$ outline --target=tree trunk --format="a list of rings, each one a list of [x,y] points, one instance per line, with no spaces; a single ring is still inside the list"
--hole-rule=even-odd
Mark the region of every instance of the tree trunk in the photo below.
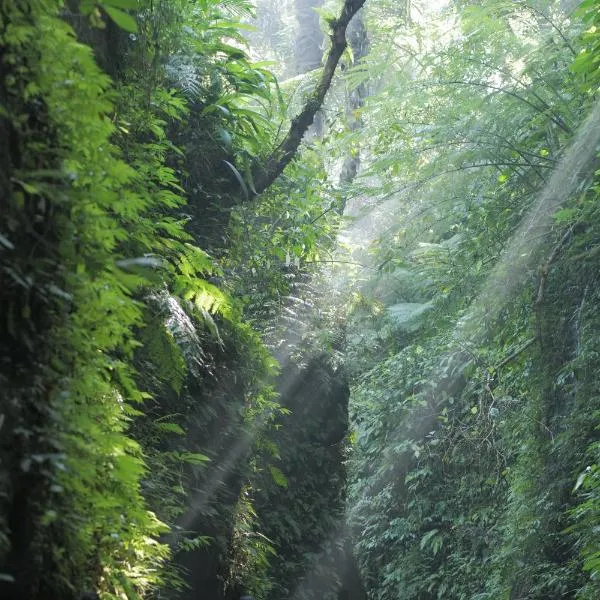
[[[338,63],[347,45],[346,34],[347,27],[351,20],[364,4],[366,0],[345,0],[340,16],[331,23],[331,47],[328,53],[321,77],[314,91],[308,98],[303,109],[292,121],[289,131],[282,142],[275,150],[265,165],[259,166],[253,170],[254,192],[258,195],[271,186],[295,156],[305,133],[313,122],[316,114],[320,109],[331,84]]]

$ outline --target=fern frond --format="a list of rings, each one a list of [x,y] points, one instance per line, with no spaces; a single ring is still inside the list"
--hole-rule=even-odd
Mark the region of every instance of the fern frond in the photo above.
[[[253,3],[248,0],[217,0],[216,4],[216,8],[226,12],[233,16],[240,18],[253,18],[255,15],[255,8]]]

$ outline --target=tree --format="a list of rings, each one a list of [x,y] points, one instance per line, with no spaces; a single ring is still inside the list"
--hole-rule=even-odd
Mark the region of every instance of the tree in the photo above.
[[[322,106],[326,94],[330,86],[338,63],[347,45],[346,30],[352,18],[364,6],[365,0],[345,0],[339,17],[332,21],[330,37],[331,45],[327,55],[321,76],[313,93],[308,97],[302,110],[293,120],[287,133],[265,164],[257,166],[253,171],[254,193],[258,195],[265,191],[273,183],[295,156],[304,135],[312,123],[316,114]]]

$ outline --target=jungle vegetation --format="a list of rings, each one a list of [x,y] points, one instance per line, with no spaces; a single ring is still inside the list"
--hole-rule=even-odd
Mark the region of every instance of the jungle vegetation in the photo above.
[[[260,600],[594,600],[600,597],[600,28],[600,2],[588,0],[0,0],[0,598],[8,600],[236,600],[245,595]]]

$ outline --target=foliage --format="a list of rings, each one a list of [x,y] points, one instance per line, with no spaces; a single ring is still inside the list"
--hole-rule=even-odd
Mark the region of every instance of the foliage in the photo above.
[[[282,99],[273,76],[265,67],[265,63],[253,63],[246,52],[246,41],[242,34],[250,27],[239,21],[241,17],[253,14],[249,2],[238,0],[221,5],[217,2],[190,3],[182,18],[179,45],[167,55],[166,72],[170,81],[180,89],[187,99],[190,112],[184,127],[175,128],[172,137],[184,151],[183,181],[190,198],[188,209],[194,217],[189,230],[209,248],[220,255],[228,244],[224,243],[223,230],[227,227],[230,208],[255,194],[251,170],[257,163],[264,160],[272,148],[282,107]]]
[[[343,371],[333,365],[330,357],[325,352],[315,355],[308,354],[305,365],[300,367],[290,360],[283,369],[278,384],[282,404],[290,412],[280,419],[281,427],[272,434],[279,450],[267,468],[258,469],[252,480],[256,489],[255,499],[257,512],[262,530],[276,551],[266,572],[270,585],[268,590],[257,591],[257,598],[277,598],[328,599],[336,597],[340,586],[340,567],[344,537],[345,450],[346,446],[348,389]],[[261,464],[268,464],[263,457]]]
[[[582,35],[582,47],[571,67],[574,72],[580,75],[581,79],[582,89],[586,92],[593,95],[597,90],[599,73],[598,58],[599,46],[598,23],[599,19],[596,2],[590,0],[586,0],[579,5],[578,12],[587,28]]]
[[[258,599],[267,597],[273,586],[273,582],[269,574],[271,561],[276,554],[272,541],[261,533],[256,512],[250,499],[251,487],[243,490],[238,503],[232,547],[233,553],[229,563],[228,585],[231,589],[249,592]]]
[[[344,56],[344,86],[362,90],[359,103],[336,88],[323,139],[313,138],[270,189],[256,199],[254,175],[278,153],[299,89],[279,85],[265,64],[251,60],[253,5],[246,0],[100,1],[23,0],[0,5],[0,204],[0,596],[78,598],[95,589],[102,598],[183,597],[336,598],[348,563],[347,512],[362,576],[371,599],[597,598],[600,592],[600,488],[597,282],[600,229],[598,172],[565,173],[566,158],[579,151],[582,169],[589,164],[578,132],[598,89],[598,2],[586,0],[570,18],[551,1],[418,3],[377,2],[364,15],[366,56]],[[273,8],[262,16],[273,56],[293,54],[281,28],[303,43],[295,64],[314,69],[319,61],[305,34],[318,34],[312,2],[295,2],[298,28]],[[570,183],[553,216],[544,221],[544,192],[561,172]],[[348,375],[352,382],[352,435],[348,435]],[[344,170],[359,157],[363,166],[358,179]],[[340,267],[357,272],[340,285]],[[326,23],[333,2],[318,13]],[[310,16],[310,32],[300,26]]]
[[[97,583],[105,597],[132,596],[158,583],[159,569],[169,552],[155,538],[166,529],[145,507],[138,485],[145,468],[138,445],[125,435],[131,403],[143,400],[128,362],[136,345],[132,329],[141,324],[141,307],[132,294],[147,280],[143,275],[126,272],[118,263],[126,257],[159,250],[163,240],[148,218],[150,211],[165,209],[169,203],[145,189],[139,174],[123,160],[110,140],[115,128],[107,116],[112,108],[107,91],[109,80],[94,63],[90,49],[74,40],[70,27],[57,18],[58,3],[39,3],[30,17],[14,8],[4,20],[5,65],[12,66],[8,83],[15,94],[5,113],[22,146],[23,164],[15,166],[6,217],[13,255],[3,264],[9,333],[15,340],[26,340],[39,310],[49,323],[39,360],[37,394],[48,416],[43,425],[46,442],[55,449],[53,453],[23,455],[20,468],[26,473],[36,461],[52,492],[41,513],[26,515],[38,524],[38,535],[52,543],[43,586],[64,596]],[[42,243],[32,257],[18,258],[31,239],[29,229],[37,220],[31,205],[41,206],[47,227],[38,232]],[[28,103],[45,107],[37,123],[26,116]],[[29,574],[30,591],[41,585],[39,575]],[[20,304],[21,316],[16,323],[11,315]],[[51,130],[53,140],[36,137]],[[32,435],[14,428],[12,436]],[[22,302],[10,301],[9,292]],[[26,540],[12,540],[17,547]]]
[[[357,439],[350,470],[350,499],[357,553],[371,598],[558,598],[566,595],[597,596],[595,578],[586,581],[576,549],[581,546],[590,571],[597,542],[591,533],[595,510],[589,494],[582,498],[581,513],[571,492],[579,473],[583,473],[578,489],[594,481],[591,464],[597,437],[591,417],[598,410],[592,353],[585,350],[585,340],[594,338],[592,265],[581,263],[595,240],[595,194],[572,188],[568,206],[556,214],[553,228],[537,228],[543,238],[532,237],[524,248],[535,264],[502,290],[491,287],[487,275],[498,273],[508,247],[522,242],[513,234],[563,154],[588,105],[579,78],[568,71],[582,43],[591,44],[590,32],[578,39],[576,21],[571,24],[549,4],[490,2],[466,5],[427,17],[411,16],[412,27],[397,35],[390,49],[388,28],[372,38],[369,73],[382,73],[378,95],[368,99],[362,113],[370,158],[365,176],[352,187],[379,202],[369,215],[378,238],[373,254],[376,273],[367,284],[349,327],[349,365],[355,378],[352,403]],[[370,257],[357,248],[351,258],[365,263]],[[363,75],[359,68],[348,75],[357,83]],[[569,514],[583,520],[569,529]],[[589,460],[582,459],[590,443]]]
[[[147,508],[147,502],[171,526],[184,511],[192,485],[209,459],[202,446],[210,432],[191,443],[193,414],[182,425],[165,413],[166,403],[181,394],[190,402],[190,380],[210,379],[221,347],[236,348],[240,382],[236,403],[226,413],[232,436],[244,425],[244,417],[270,420],[278,408],[265,382],[274,364],[255,334],[242,321],[232,299],[205,278],[219,274],[217,266],[184,230],[182,174],[182,154],[173,143],[170,130],[188,116],[187,101],[168,87],[161,52],[191,47],[197,55],[228,55],[212,62],[208,76],[223,77],[224,87],[235,84],[238,95],[267,97],[259,82],[269,76],[245,62],[230,63],[236,50],[221,41],[237,33],[235,21],[216,34],[214,30],[227,23],[219,10],[248,13],[248,3],[203,3],[214,23],[182,39],[178,32],[180,13],[197,18],[179,2],[176,13],[161,6],[140,7],[135,26],[126,11],[138,3],[120,2],[82,3],[82,15],[103,26],[105,13],[119,26],[139,34],[130,38],[127,61],[121,56],[115,87],[95,63],[91,48],[77,41],[70,26],[59,18],[60,2],[44,1],[2,8],[2,78],[2,128],[13,142],[3,153],[3,193],[7,199],[2,224],[2,354],[15,357],[2,363],[3,406],[14,406],[2,417],[9,441],[2,454],[3,515],[1,552],[7,593],[72,597],[96,587],[103,598],[140,597],[168,580],[178,587],[178,577],[164,570],[170,548],[158,539],[168,528]],[[242,155],[245,128],[253,126],[254,115],[223,87],[211,100],[233,109],[240,136],[234,147]],[[81,38],[95,40],[93,32],[73,16]],[[155,380],[146,382],[136,369],[145,362]],[[225,388],[215,401],[225,403]],[[20,519],[32,526],[15,528]],[[25,489],[32,499],[23,500]]]

